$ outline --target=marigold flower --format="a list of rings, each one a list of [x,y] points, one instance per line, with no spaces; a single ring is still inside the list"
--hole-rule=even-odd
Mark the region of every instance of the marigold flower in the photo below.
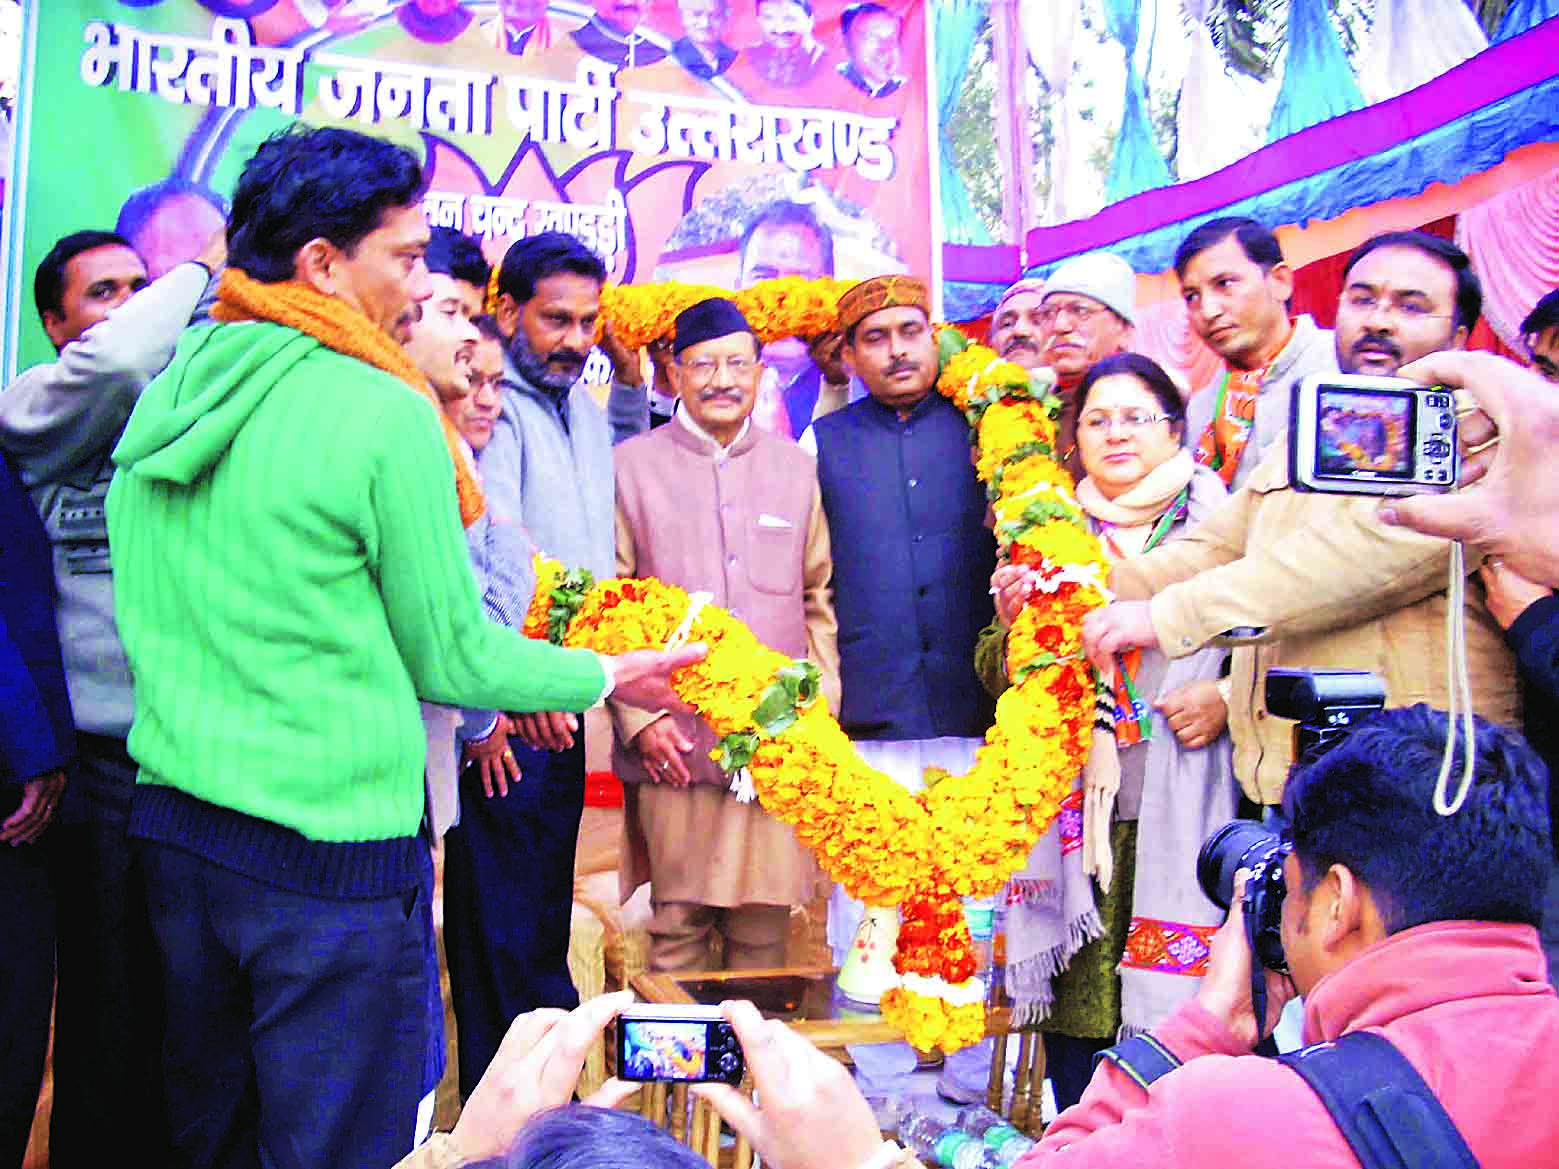
[[[747,627],[718,606],[693,607],[687,591],[653,579],[599,581],[585,596],[564,633],[564,644],[611,654],[664,646],[676,632],[710,647],[706,659],[675,672],[672,686],[718,733],[755,741],[747,767],[763,807],[790,826],[832,879],[866,903],[902,908],[895,965],[920,989],[890,991],[881,1008],[917,1048],[951,1051],[979,1040],[984,1031],[983,1002],[970,998],[977,962],[959,897],[994,893],[1021,865],[1067,795],[1091,744],[1094,680],[1079,646],[1083,617],[1104,602],[1105,560],[1072,495],[1071,478],[1049,454],[1055,440],[1048,381],[1004,360],[983,345],[938,347],[945,361],[937,387],[965,412],[978,435],[976,469],[992,490],[1000,536],[1011,560],[1038,569],[1041,585],[1008,634],[1008,668],[1015,683],[997,703],[996,720],[967,775],[946,777],[915,796],[864,762],[822,703],[789,712],[782,704],[776,719],[771,688],[792,662],[759,642]],[[763,342],[787,336],[810,337],[835,327],[838,298],[849,282],[780,278],[737,293],[735,299]],[[728,292],[699,285],[658,284],[603,289],[603,312],[624,344],[637,345],[668,334],[677,312],[703,298]],[[527,635],[543,637],[567,615],[573,595],[550,621],[565,566],[538,558],[537,590],[524,624]]]

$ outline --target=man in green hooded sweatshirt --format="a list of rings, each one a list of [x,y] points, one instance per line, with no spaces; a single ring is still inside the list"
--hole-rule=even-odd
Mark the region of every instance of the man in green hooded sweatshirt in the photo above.
[[[116,614],[136,684],[129,750],[141,769],[130,815],[167,990],[166,1089],[179,1157],[193,1166],[376,1167],[394,1163],[425,1131],[442,1040],[432,943],[430,843],[423,832],[425,739],[417,700],[516,711],[583,711],[606,696],[653,709],[675,702],[668,675],[704,651],[605,657],[531,641],[484,618],[461,527],[480,517],[484,503],[461,443],[442,425],[435,398],[390,331],[414,303],[430,296],[419,165],[408,151],[348,130],[286,131],[263,144],[241,173],[228,230],[229,262],[210,324],[187,330],[168,369],[143,392],[117,448],[107,515],[116,568]]]

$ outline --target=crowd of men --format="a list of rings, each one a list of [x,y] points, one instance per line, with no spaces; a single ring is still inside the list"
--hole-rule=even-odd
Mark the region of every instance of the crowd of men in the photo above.
[[[714,733],[675,698],[668,679],[703,647],[605,657],[521,637],[537,551],[599,576],[652,576],[713,597],[776,648],[818,666],[824,697],[867,761],[913,791],[929,766],[966,771],[994,716],[973,664],[980,631],[1037,586],[1000,565],[962,414],[935,390],[939,364],[926,284],[906,274],[866,279],[841,297],[836,333],[779,353],[783,382],[735,303],[716,297],[682,312],[667,346],[644,359],[599,325],[604,265],[560,232],[520,239],[493,273],[474,240],[424,224],[413,156],[369,136],[329,129],[283,133],[263,144],[241,174],[224,231],[155,279],[124,236],[88,230],[61,239],[36,272],[36,306],[58,355],[0,390],[0,686],[2,887],[18,940],[3,956],[8,1063],[0,1072],[0,1165],[21,1161],[56,999],[51,1159],[64,1168],[121,1154],[195,1166],[388,1166],[425,1138],[445,1052],[431,916],[431,847],[445,845],[444,918],[467,1143],[424,1145],[423,1157],[497,1154],[556,1082],[535,1074],[572,1009],[587,1039],[616,1009],[579,1002],[566,965],[574,854],[584,791],[583,711],[605,703],[614,732],[612,767],[626,784],[623,894],[650,884],[652,969],[780,966],[791,912],[813,888],[813,860],[709,759]],[[1234,494],[1188,536],[1115,567],[1115,603],[1089,616],[1084,639],[1100,670],[1132,648],[1231,648],[1219,687],[1248,815],[1284,811],[1296,840],[1284,926],[1293,975],[1273,1000],[1303,992],[1312,1039],[1367,1025],[1397,1035],[1486,1165],[1528,1164],[1552,1121],[1521,1085],[1552,1082],[1544,1037],[1559,1038],[1559,903],[1544,765],[1514,733],[1524,707],[1531,742],[1551,764],[1559,696],[1559,606],[1541,556],[1495,551],[1464,590],[1448,587],[1449,542],[1408,528],[1416,507],[1295,491],[1288,478],[1291,387],[1310,372],[1400,373],[1447,385],[1536,378],[1513,364],[1457,366],[1482,303],[1476,274],[1453,243],[1414,230],[1375,236],[1349,257],[1333,333],[1288,311],[1295,277],[1271,231],[1247,219],[1198,225],[1174,258],[1192,329],[1222,358],[1220,377],[1189,397],[1188,443]],[[1219,1163],[1281,1124],[1301,1151],[1343,1148],[1290,1070],[1217,1070],[1200,1056],[1250,1053],[1249,965],[1235,913],[1199,994],[1157,1036],[1185,1068],[1149,1089],[1109,1062],[1031,1158],[1068,1148],[1068,1164]],[[1056,454],[1075,470],[1076,389],[1095,362],[1132,349],[1137,280],[1122,259],[1093,253],[1009,289],[992,316],[991,345],[1028,369],[1052,369],[1061,403]],[[741,1009],[732,1010],[762,1088],[760,1107],[713,1089],[708,1098],[788,1169],[893,1162],[852,1102],[830,1110],[815,1085],[855,1092]],[[1276,666],[1375,670],[1399,713],[1294,777],[1290,725],[1266,712],[1263,680]],[[1427,811],[1448,689],[1441,629],[1460,602],[1478,730],[1469,808],[1446,820]],[[825,235],[788,211],[756,220],[743,242],[743,279],[825,256]],[[1559,323],[1557,292],[1523,324],[1538,369],[1551,373]],[[1509,1055],[1488,1093],[1455,1073],[1476,1042]],[[863,909],[840,895],[830,904],[830,940],[847,946]],[[614,370],[604,407],[580,379],[596,343]],[[785,404],[777,434],[753,418],[764,388]],[[1510,1108],[1522,1109],[1530,1140],[1509,1142]],[[652,428],[650,369],[669,415]],[[499,1117],[501,1093],[533,1102]]]

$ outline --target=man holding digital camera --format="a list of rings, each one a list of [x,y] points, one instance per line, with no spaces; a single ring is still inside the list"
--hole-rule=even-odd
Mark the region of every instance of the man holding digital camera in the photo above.
[[[1266,673],[1273,666],[1370,669],[1383,675],[1388,705],[1448,705],[1446,620],[1449,598],[1449,545],[1385,523],[1375,498],[1298,492],[1291,483],[1288,449],[1281,439],[1225,505],[1183,538],[1115,566],[1110,580],[1118,602],[1088,616],[1084,640],[1097,666],[1108,671],[1114,654],[1137,646],[1159,647],[1176,659],[1215,641],[1232,646],[1227,699],[1236,775],[1251,806],[1277,805],[1293,754],[1290,721],[1271,716],[1263,700]],[[1338,309],[1335,352],[1343,372],[1386,376],[1427,353],[1462,348],[1481,307],[1481,291],[1465,255],[1447,241],[1415,231],[1376,236],[1350,256]],[[1476,583],[1469,583],[1461,607],[1474,711],[1500,723],[1514,724],[1518,709],[1514,661]]]
[[[1400,1149],[1405,1165],[1463,1165],[1446,1157],[1459,1135],[1483,1169],[1551,1164],[1559,1141],[1559,1117],[1549,1099],[1559,1070],[1559,1000],[1546,980],[1536,926],[1553,857],[1548,832],[1546,780],[1541,762],[1518,736],[1479,720],[1475,731],[1474,778],[1462,809],[1442,818],[1430,803],[1449,724],[1445,714],[1419,706],[1372,715],[1320,758],[1296,769],[1283,794],[1292,850],[1282,861],[1283,880],[1262,915],[1276,918],[1288,975],[1267,971],[1267,1030],[1293,994],[1304,996],[1304,1037],[1359,1065],[1357,1031],[1381,1035],[1406,1059],[1455,1128],[1440,1134],[1428,1121],[1433,1105],[1414,1110],[1419,1146]],[[1366,1165],[1345,1139],[1327,1106],[1290,1065],[1250,1054],[1258,1036],[1251,1005],[1250,954],[1239,902],[1213,941],[1209,971],[1198,994],[1144,1040],[1127,1041],[1108,1052],[1079,1104],[1060,1116],[1018,1169],[1152,1164],[1165,1168],[1242,1164],[1260,1149],[1278,1150],[1283,1163],[1310,1166]],[[1365,1076],[1376,1109],[1395,1109],[1404,1079]]]

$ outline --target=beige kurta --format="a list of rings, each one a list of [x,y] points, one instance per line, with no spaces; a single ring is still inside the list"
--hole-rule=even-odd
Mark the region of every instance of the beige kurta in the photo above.
[[[707,591],[775,650],[814,661],[822,673],[824,694],[832,709],[838,709],[838,652],[830,584],[833,561],[812,458],[791,442],[751,427],[724,452],[681,419],[616,448],[618,575],[657,578],[693,591]],[[672,715],[695,746],[687,761],[696,782],[685,789],[655,782],[642,765],[632,737],[657,716],[610,703],[614,725],[613,766],[625,787],[625,838],[620,874],[623,899],[648,880],[656,902],[687,902],[726,907],[747,904],[795,905],[807,901],[817,876],[816,864],[788,827],[767,814],[758,803],[739,804],[728,790],[729,782],[708,754],[716,739],[706,724],[692,715]]]

